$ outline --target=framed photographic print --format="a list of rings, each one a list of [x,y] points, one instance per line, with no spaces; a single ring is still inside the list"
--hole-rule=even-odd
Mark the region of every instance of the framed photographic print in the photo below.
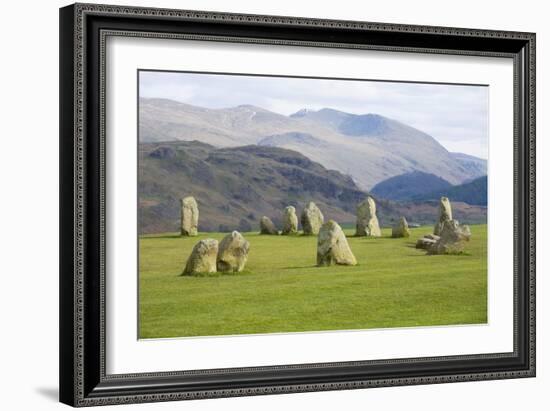
[[[535,34],[529,33],[82,4],[60,9],[60,148],[61,152],[60,401],[80,406],[527,377],[535,376]]]

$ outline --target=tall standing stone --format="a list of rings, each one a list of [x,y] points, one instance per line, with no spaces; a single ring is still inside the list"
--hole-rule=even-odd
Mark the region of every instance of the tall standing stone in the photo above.
[[[392,227],[392,238],[409,237],[410,235],[410,230],[407,222],[405,218],[406,217],[401,217],[397,223]]]
[[[198,232],[198,226],[199,212],[197,203],[194,197],[190,196],[181,199],[181,235],[186,236],[196,236]]]
[[[309,202],[306,207],[303,211],[301,215],[301,222],[304,234],[307,235],[317,235],[320,229],[324,222],[324,217],[320,210],[314,202]]]
[[[282,233],[283,235],[296,234],[298,231],[298,219],[296,213],[295,207],[291,206],[287,206],[284,210],[283,215],[283,224]]]
[[[216,272],[216,262],[218,251],[218,241],[214,239],[202,239],[194,247],[188,259],[182,275],[191,275],[201,273],[211,273]]]
[[[452,214],[452,210],[450,200],[446,197],[441,197],[439,207],[439,216],[434,228],[434,235],[440,235],[442,229],[446,221],[450,221],[453,219]]]
[[[330,266],[331,264],[344,265],[356,265],[357,261],[350,248],[344,233],[340,226],[334,220],[329,220],[327,223],[323,224],[318,234],[317,249],[317,266]]]
[[[270,218],[266,216],[262,216],[260,220],[260,234],[267,235],[278,235],[278,231],[276,227]]]
[[[217,270],[221,272],[239,272],[243,270],[248,258],[249,247],[249,243],[238,231],[234,231],[225,237],[224,237],[219,244],[217,258]]]
[[[373,198],[369,196],[367,199],[360,203],[357,207],[357,211],[356,236],[370,236],[377,237],[381,236],[381,232],[376,214],[376,204]]]

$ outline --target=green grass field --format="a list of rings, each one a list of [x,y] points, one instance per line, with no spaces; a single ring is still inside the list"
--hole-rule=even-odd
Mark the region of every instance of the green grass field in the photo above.
[[[389,229],[384,229],[382,238],[351,238],[352,230],[346,229],[350,246],[358,261],[358,266],[316,267],[316,237],[292,236],[261,236],[256,233],[243,233],[250,243],[249,257],[245,272],[204,277],[179,276],[194,244],[201,238],[223,238],[223,233],[206,233],[190,238],[173,234],[144,236],[140,238],[140,271],[139,282],[140,337],[147,338],[245,334],[400,327],[487,323],[487,244],[486,225],[473,225],[471,239],[463,255],[442,255],[430,256],[414,247],[416,239],[432,231],[432,227],[414,228],[410,239],[391,239]]]

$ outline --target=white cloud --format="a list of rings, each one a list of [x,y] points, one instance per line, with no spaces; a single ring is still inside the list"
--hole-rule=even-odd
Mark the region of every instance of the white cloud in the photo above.
[[[395,119],[417,128],[433,136],[450,151],[458,151],[486,158],[488,138],[488,87],[482,86],[362,81],[311,79],[277,77],[203,74],[164,72],[140,72],[140,96],[166,98],[194,105],[212,108],[223,108],[246,104],[256,105],[278,113],[288,115],[302,108],[318,109],[326,107],[357,114],[375,113]]]

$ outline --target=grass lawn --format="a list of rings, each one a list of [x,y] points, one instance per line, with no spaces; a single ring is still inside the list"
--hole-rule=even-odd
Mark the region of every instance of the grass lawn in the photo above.
[[[292,236],[262,236],[256,233],[242,233],[250,242],[249,260],[243,273],[202,277],[180,276],[193,245],[202,238],[223,238],[224,233],[201,233],[196,237],[183,237],[173,234],[142,236],[140,240],[140,337],[146,338],[221,335],[355,329],[487,323],[487,244],[486,225],[475,225],[471,227],[472,237],[463,255],[442,255],[430,256],[414,247],[417,238],[432,231],[432,227],[413,228],[411,239],[391,239],[391,229],[384,229],[382,238],[351,237],[353,230],[345,229],[350,246],[358,261],[358,266],[316,267],[316,237]]]

